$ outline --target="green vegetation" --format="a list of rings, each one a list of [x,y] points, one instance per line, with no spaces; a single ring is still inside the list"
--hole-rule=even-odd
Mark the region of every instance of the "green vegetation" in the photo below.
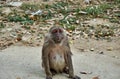
[[[17,22],[25,21],[25,18],[22,17],[18,15],[14,15],[12,16],[8,16],[8,21],[14,22],[12,21]]]
[[[5,26],[6,25],[2,22],[0,22],[0,28],[4,28]]]
[[[21,24],[26,25],[32,25],[34,21],[29,19],[27,15],[23,16],[17,15],[9,15],[8,17],[8,21],[13,22],[21,22]]]
[[[40,9],[40,5],[38,4],[32,4],[24,3],[23,5],[22,3],[21,9],[26,10],[24,11],[28,10],[35,11]]]
[[[35,12],[39,10],[42,10],[42,14],[40,15],[33,15],[31,19],[30,15],[31,17],[31,14],[25,14],[18,12],[15,10],[13,10],[13,12],[7,16],[7,20],[10,22],[19,22],[23,25],[25,25],[25,27],[24,28],[29,30],[31,28],[26,26],[28,25],[32,25],[35,22],[42,23],[44,23],[40,25],[46,26],[47,24],[46,22],[49,20],[54,19],[54,21],[61,25],[69,31],[74,31],[80,24],[80,22],[82,22],[86,20],[88,20],[92,18],[102,18],[110,20],[110,22],[119,23],[120,12],[113,12],[114,8],[119,9],[120,7],[120,3],[119,5],[120,0],[114,0],[116,1],[106,2],[101,4],[93,5],[89,5],[85,7],[84,8],[79,6],[79,4],[74,5],[73,3],[67,2],[66,1],[56,2],[52,4],[48,5],[50,4],[31,4],[25,3],[19,8],[25,11],[28,11]],[[115,30],[113,29],[108,28],[105,30],[103,30],[103,27],[101,27],[97,29],[94,27],[85,27],[79,26],[82,28],[81,30],[89,35],[90,30],[94,30],[95,34],[95,37],[103,37],[111,35],[111,36],[115,34],[114,33],[112,30]],[[61,17],[63,18],[58,18]],[[55,19],[56,18],[58,19]],[[87,29],[88,28],[90,29]],[[33,32],[34,34],[34,31]]]
[[[104,14],[102,13],[106,13],[106,10],[112,8],[112,6],[108,4],[100,4],[102,5],[89,6],[85,9],[83,10],[86,11],[88,15],[98,16],[99,14],[99,16],[102,15]]]
[[[13,7],[8,6],[5,4],[1,4],[0,9],[0,28],[1,32],[0,33],[1,37],[5,37],[5,43],[7,39],[14,41],[16,43],[20,41],[26,44],[27,42],[29,45],[33,45],[34,42],[37,46],[41,44],[40,42],[42,42],[41,40],[46,32],[48,32],[48,28],[54,25],[57,25],[63,27],[67,31],[67,35],[70,37],[70,41],[76,39],[81,38],[90,39],[88,38],[97,39],[102,39],[111,40],[112,37],[118,37],[120,34],[119,35],[120,27],[120,0],[101,0],[100,2],[97,0],[93,0],[89,3],[87,4],[81,0],[69,0],[57,1],[59,0],[53,1],[49,1],[38,3],[36,2],[30,3],[31,1],[29,0],[21,5],[20,7]]]

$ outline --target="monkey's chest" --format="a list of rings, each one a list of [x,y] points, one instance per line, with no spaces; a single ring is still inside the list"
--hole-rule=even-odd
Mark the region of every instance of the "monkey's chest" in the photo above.
[[[51,68],[57,71],[58,72],[64,71],[62,70],[64,69],[66,64],[65,63],[64,53],[62,53],[58,51],[55,51],[57,52],[53,52],[50,56],[51,61],[50,59],[50,61],[51,65],[50,63]]]

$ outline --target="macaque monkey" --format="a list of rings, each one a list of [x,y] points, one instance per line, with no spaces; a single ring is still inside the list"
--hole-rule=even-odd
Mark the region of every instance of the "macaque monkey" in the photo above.
[[[52,76],[56,74],[57,73],[64,73],[62,72],[69,74],[69,78],[74,79],[80,79],[80,77],[74,75],[73,65],[72,62],[71,55],[72,55],[68,41],[68,40],[67,36],[62,27],[54,26],[55,27],[51,27],[48,33],[45,37],[45,38],[42,50],[42,65],[44,68],[46,75],[46,79],[52,79]]]

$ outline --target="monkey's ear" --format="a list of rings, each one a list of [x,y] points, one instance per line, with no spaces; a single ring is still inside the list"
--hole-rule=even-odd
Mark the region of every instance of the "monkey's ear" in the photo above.
[[[44,44],[47,45],[54,45],[56,43],[52,40],[51,35],[52,34],[47,33],[49,34],[44,35]]]
[[[44,37],[44,42],[45,42],[49,41],[50,37],[50,34],[45,34]]]
[[[64,36],[67,36],[68,33],[64,28],[63,31]]]

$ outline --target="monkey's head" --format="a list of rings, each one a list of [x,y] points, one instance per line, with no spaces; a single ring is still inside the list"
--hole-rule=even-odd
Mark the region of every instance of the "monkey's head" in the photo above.
[[[49,32],[51,35],[52,40],[56,43],[61,43],[61,42],[64,38],[65,37],[65,33],[62,27],[54,26],[50,28]]]

